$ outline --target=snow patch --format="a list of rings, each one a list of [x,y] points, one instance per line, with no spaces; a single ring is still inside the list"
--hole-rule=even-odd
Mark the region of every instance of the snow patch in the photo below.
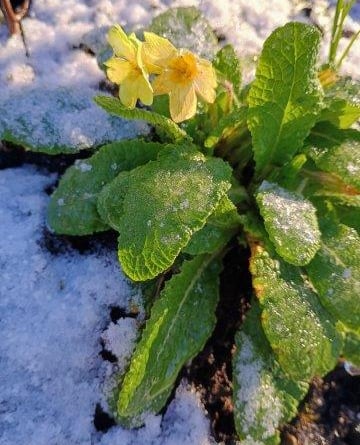
[[[242,430],[244,434],[250,433],[252,429],[257,429],[261,433],[264,440],[274,435],[282,416],[282,407],[281,402],[276,395],[271,379],[266,370],[264,362],[254,350],[251,340],[246,334],[240,333],[240,340],[241,348],[237,358],[237,362],[235,372],[239,388],[236,395],[235,404],[240,411],[238,415],[241,419]]]
[[[110,323],[106,330],[102,333],[101,337],[104,341],[106,349],[110,351],[118,358],[119,362],[127,361],[131,354],[135,345],[135,341],[137,336],[137,325],[136,320],[129,318],[125,318],[117,321],[117,323]]]

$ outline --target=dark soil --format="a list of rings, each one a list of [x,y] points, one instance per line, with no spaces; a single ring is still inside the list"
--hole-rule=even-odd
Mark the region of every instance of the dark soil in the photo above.
[[[184,368],[179,378],[186,377],[199,390],[210,419],[212,431],[216,440],[227,445],[235,445],[236,437],[234,424],[232,398],[232,370],[231,361],[234,350],[234,335],[246,315],[251,295],[251,281],[248,271],[248,251],[235,243],[224,260],[225,267],[221,277],[221,300],[217,310],[217,324],[213,334],[206,344],[203,350],[188,367]],[[340,366],[323,379],[315,379],[307,396],[300,407],[298,416],[289,424],[282,427],[282,445],[360,445],[360,377],[352,377]],[[32,164],[47,171],[61,173],[78,158],[87,157],[91,152],[84,151],[77,155],[53,156],[28,152],[9,143],[0,143],[0,170],[25,164]],[[82,253],[94,251],[102,246],[116,248],[116,234],[110,231],[100,235],[81,237],[57,236],[44,229],[42,244],[54,254],[60,254],[69,249],[75,249]],[[94,425],[100,431],[105,431],[115,425],[114,419],[97,404],[94,415]],[[109,311],[109,320],[115,321],[127,315],[122,308],[112,307]],[[101,355],[104,360],[115,361],[114,356],[103,348]],[[45,191],[50,195],[56,184]]]
[[[204,405],[209,414],[212,431],[217,441],[224,441],[229,444],[234,442],[236,438],[233,413],[232,396],[232,369],[231,362],[234,349],[234,335],[241,324],[248,308],[251,295],[251,279],[248,270],[248,262],[249,252],[243,248],[242,249],[235,240],[233,247],[224,259],[224,269],[221,276],[220,292],[221,296],[217,311],[217,323],[213,334],[206,344],[202,352],[194,359],[189,367],[184,370],[184,375],[194,384],[201,394]]]

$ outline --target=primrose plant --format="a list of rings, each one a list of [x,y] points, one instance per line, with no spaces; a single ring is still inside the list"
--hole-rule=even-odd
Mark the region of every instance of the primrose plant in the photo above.
[[[89,159],[78,161],[66,171],[51,199],[48,214],[49,226],[58,234],[83,235],[113,229],[118,232],[118,255],[123,271],[135,282],[143,282],[154,291],[147,304],[150,309],[135,351],[115,393],[115,414],[120,423],[130,427],[141,426],[147,413],[159,413],[169,397],[181,368],[201,350],[214,329],[216,308],[219,302],[219,278],[225,253],[238,242],[250,247],[250,270],[253,282],[254,297],[245,322],[236,336],[236,352],[233,359],[235,424],[239,437],[249,443],[279,444],[279,426],[293,417],[314,376],[322,376],[333,369],[340,357],[360,366],[360,135],[354,124],[359,117],[358,84],[338,75],[334,57],[337,33],[333,33],[331,58],[326,66],[318,68],[319,30],[303,23],[290,23],[274,31],[266,41],[258,61],[255,80],[245,87],[241,82],[240,61],[230,44],[212,53],[212,62],[188,49],[178,49],[176,33],[168,35],[172,41],[160,35],[177,21],[190,30],[195,20],[202,21],[206,41],[217,41],[195,8],[179,8],[158,17],[140,40],[135,34],[127,35],[120,26],[113,26],[107,35],[114,54],[103,63],[108,79],[119,86],[119,97],[99,96],[95,98],[97,104],[114,116],[147,121],[157,130],[147,138],[115,142],[102,146]],[[341,16],[345,3],[338,2],[337,17]]]

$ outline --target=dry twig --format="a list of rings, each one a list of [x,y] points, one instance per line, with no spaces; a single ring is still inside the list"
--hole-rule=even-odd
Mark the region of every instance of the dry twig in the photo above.
[[[22,34],[21,23],[22,18],[26,15],[29,9],[30,4],[30,0],[24,0],[19,7],[18,6],[15,10],[10,0],[0,0],[0,7],[4,15],[9,31],[10,35],[17,34]]]

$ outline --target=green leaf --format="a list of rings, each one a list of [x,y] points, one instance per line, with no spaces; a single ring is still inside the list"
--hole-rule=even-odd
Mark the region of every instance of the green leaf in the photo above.
[[[233,90],[236,95],[240,94],[241,88],[241,84],[242,76],[240,62],[238,57],[232,45],[228,44],[222,48],[217,53],[213,62],[213,66],[224,79],[231,82]]]
[[[106,221],[111,222],[112,227],[119,231],[119,258],[125,273],[135,281],[151,279],[171,266],[176,257],[188,243],[194,233],[201,229],[230,186],[231,168],[219,158],[206,159],[204,155],[190,147],[179,147],[175,149],[163,150],[158,159],[122,175],[107,187],[106,192],[99,199],[99,208]],[[119,200],[107,199],[112,196],[121,196]],[[107,207],[107,202],[112,202],[111,206]]]
[[[151,112],[140,108],[130,109],[127,108],[122,105],[119,99],[107,96],[95,96],[94,101],[101,107],[109,113],[119,116],[126,119],[139,120],[143,120],[156,127],[158,127],[167,134],[174,142],[189,138],[186,133],[174,122],[172,120],[154,112]]]
[[[261,172],[268,166],[272,164],[280,166],[289,161],[302,146],[303,142],[315,122],[321,107],[320,100],[321,98],[316,68],[316,60],[320,39],[320,32],[314,27],[299,23],[290,23],[273,32],[265,42],[256,73],[256,78],[251,87],[248,98],[249,107],[248,122],[253,138],[254,153],[257,171]]]
[[[190,261],[184,263],[180,273],[174,276],[166,284],[159,298],[155,302],[140,341],[132,358],[129,370],[126,375],[119,395],[117,408],[120,421],[130,427],[140,426],[143,422],[144,416],[148,413],[157,413],[163,406],[171,393],[173,385],[182,366],[200,351],[214,328],[216,319],[215,312],[218,301],[219,274],[221,269],[220,261],[214,260],[214,256],[197,256]]]
[[[321,301],[325,308],[346,326],[355,329],[360,326],[360,236],[355,230],[344,225],[338,223],[329,217],[321,219],[322,243],[320,249],[312,261],[306,267],[307,272],[314,287],[318,293]]]
[[[331,201],[333,206],[336,211],[337,218],[341,223],[345,225],[354,228],[360,235],[360,195],[351,195],[329,191],[324,190],[320,190],[313,194],[313,201],[318,201],[317,197],[319,196],[323,199]]]
[[[281,424],[290,421],[292,417],[296,415],[298,404],[306,394],[309,384],[292,380],[284,373],[276,360],[261,326],[260,321],[261,313],[257,304],[253,303],[251,309],[246,315],[246,319],[241,330],[235,336],[236,352],[233,359],[234,409],[235,427],[241,439],[246,439],[251,443],[258,441],[266,445],[280,444],[280,434],[278,429]]]
[[[303,277],[300,269],[285,262],[272,251],[270,246],[265,248],[261,243],[252,244],[252,254],[250,268],[253,278],[253,285],[263,310],[262,317],[262,323],[264,331],[282,369],[292,378],[298,381],[307,381],[315,375],[322,376],[332,369],[335,365],[341,349],[341,338],[335,329],[333,320],[320,304],[317,296]]]
[[[158,143],[148,143],[141,140],[133,140],[112,143],[104,146],[94,155],[87,159],[76,161],[75,165],[69,168],[61,179],[58,187],[52,196],[48,209],[48,222],[50,226],[56,233],[74,235],[85,235],[109,229],[108,224],[102,220],[97,210],[97,197],[102,188],[124,170],[129,170],[146,163],[150,160],[156,159],[158,152],[165,146]]]
[[[185,48],[201,56],[211,60],[214,56],[218,48],[218,40],[212,28],[199,10],[194,7],[180,7],[176,8],[171,8],[153,19],[148,30],[169,39],[177,48]]]
[[[105,186],[99,194],[97,202],[97,210],[103,221],[112,228],[118,231],[120,230],[120,221],[124,214],[124,201],[129,189],[130,179],[130,172],[124,171],[119,174],[115,179]]]
[[[325,110],[321,114],[319,121],[327,121],[341,129],[347,129],[360,118],[360,106],[352,104],[343,99],[333,99]]]
[[[301,153],[293,157],[291,161],[285,164],[282,168],[278,170],[274,170],[274,172],[268,176],[268,181],[273,181],[278,183],[283,187],[291,190],[295,190],[302,184],[303,178],[301,175],[301,170],[307,160],[306,154]]]
[[[225,195],[220,201],[214,212],[210,215],[204,227],[193,235],[188,245],[182,251],[191,255],[196,255],[208,253],[212,253],[217,250],[226,245],[239,228],[240,224],[240,217],[237,212],[236,208],[229,198]]]
[[[275,184],[264,181],[258,190],[256,197],[265,226],[271,240],[278,254],[288,262],[295,265],[304,265],[310,262],[319,248],[321,235],[318,226],[316,214],[316,210],[312,203],[300,195],[289,191]]]
[[[340,207],[338,208],[339,216],[340,221],[344,224],[356,230],[359,235],[360,235],[360,206],[356,208],[352,208],[347,206],[345,207]]]
[[[242,135],[248,133],[246,123],[247,111],[247,107],[244,106],[239,109],[236,109],[222,117],[219,121],[217,125],[212,130],[208,136],[204,143],[205,147],[212,148],[220,142],[221,138],[225,140],[235,135],[240,131]],[[225,146],[228,144],[224,144]]]
[[[354,366],[360,367],[360,330],[356,331],[352,331],[348,330],[349,331],[345,331],[345,336],[344,345],[342,353],[343,357]]]
[[[339,128],[344,129],[348,128],[360,118],[360,108],[359,104],[360,100],[360,82],[358,81],[347,78],[342,78],[332,86],[326,89],[326,97],[325,101],[326,107],[322,112],[319,120],[323,121],[327,121]]]
[[[319,123],[312,131],[310,136],[307,141],[309,148],[308,153],[319,169],[338,175],[345,183],[355,187],[360,191],[360,132],[355,130],[341,130],[327,123]]]
[[[345,225],[354,228],[360,236],[360,195],[352,196],[345,195],[342,200],[337,200],[332,197],[332,201],[335,205],[335,206],[339,220]]]

